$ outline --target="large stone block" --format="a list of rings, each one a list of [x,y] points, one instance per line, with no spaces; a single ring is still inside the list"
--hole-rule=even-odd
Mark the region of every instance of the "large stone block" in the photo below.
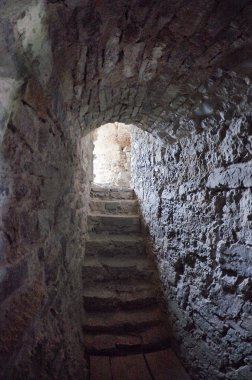
[[[206,186],[211,189],[232,189],[237,188],[252,187],[252,163],[250,162],[246,163],[236,164],[231,165],[227,167],[223,167],[215,169],[209,176],[206,183]]]
[[[248,276],[252,277],[252,248],[244,245],[235,244],[229,248],[224,251],[220,258],[220,265],[222,270],[233,273],[238,274],[245,277]]]

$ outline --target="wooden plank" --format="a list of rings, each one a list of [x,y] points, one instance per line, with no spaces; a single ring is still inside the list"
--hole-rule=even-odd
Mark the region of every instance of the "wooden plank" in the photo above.
[[[117,357],[111,357],[111,368],[113,380],[152,380],[145,362],[143,355],[133,355]]]
[[[110,364],[110,360],[109,356],[90,356],[90,380],[112,380]]]
[[[166,350],[158,351],[151,353],[145,354],[145,356],[152,374],[155,380],[190,380],[190,378],[181,364],[175,354],[170,348]]]

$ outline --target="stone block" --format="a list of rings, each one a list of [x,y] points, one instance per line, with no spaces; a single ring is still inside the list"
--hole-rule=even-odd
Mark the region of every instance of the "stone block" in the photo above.
[[[251,162],[246,163],[236,164],[230,165],[226,167],[221,167],[214,170],[208,177],[206,183],[206,188],[217,190],[252,187],[252,166]]]
[[[244,276],[252,276],[251,270],[252,264],[252,248],[244,245],[235,244],[230,247],[223,252],[220,258],[220,266],[222,270],[227,271]]]

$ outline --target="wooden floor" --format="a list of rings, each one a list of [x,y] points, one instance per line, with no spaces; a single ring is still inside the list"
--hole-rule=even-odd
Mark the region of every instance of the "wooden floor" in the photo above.
[[[90,356],[90,380],[190,380],[190,378],[174,353],[171,349],[164,350],[148,353],[134,355],[120,356]]]

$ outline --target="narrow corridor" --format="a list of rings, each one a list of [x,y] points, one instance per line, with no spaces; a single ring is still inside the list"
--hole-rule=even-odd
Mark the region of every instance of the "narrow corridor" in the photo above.
[[[158,376],[148,358],[152,357],[155,365],[166,363],[164,377],[182,380],[182,376],[171,371],[165,353],[173,351],[192,380],[252,380],[252,374],[252,87],[252,0],[130,0],[0,0],[0,304],[0,380],[90,380],[90,375],[101,380],[109,367],[108,379],[121,380],[125,377],[158,380]],[[92,190],[92,183],[102,188]],[[138,205],[141,212],[141,226]]]

